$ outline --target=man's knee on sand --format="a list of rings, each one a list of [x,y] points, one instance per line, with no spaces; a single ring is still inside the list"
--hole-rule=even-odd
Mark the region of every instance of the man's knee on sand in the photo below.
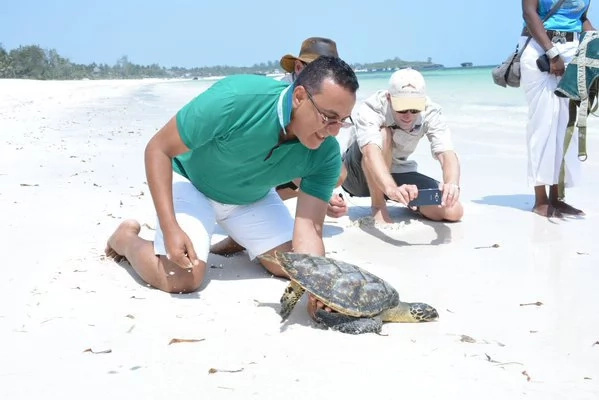
[[[169,293],[189,293],[198,290],[204,280],[206,269],[206,263],[200,260],[198,265],[188,269],[187,268],[183,268],[170,261],[164,256],[160,256],[160,262],[163,266],[164,278],[160,283],[159,289]]]
[[[451,222],[460,222],[464,214],[464,210],[462,205],[459,201],[452,207],[447,209],[445,220]]]
[[[435,221],[458,222],[462,219],[464,211],[462,204],[458,202],[450,208],[446,207],[430,206],[420,207],[419,210],[420,214],[426,218]]]
[[[165,256],[160,256],[160,262],[162,263],[165,273],[163,281],[159,283],[159,289],[169,293],[189,293],[198,290],[202,284],[205,276],[206,268],[206,263],[200,260],[199,265],[189,269],[182,268],[168,260]],[[271,261],[259,260],[262,266],[274,276],[288,279],[288,275],[279,264]],[[282,252],[291,251],[291,242],[287,242],[265,253],[266,254],[272,254],[276,251]]]
[[[293,251],[292,246],[292,242],[288,241],[274,248],[273,248],[259,256],[257,258],[263,267],[273,275],[279,277],[288,279],[289,277],[280,264],[267,258],[263,258],[262,256],[267,255],[274,256],[274,252],[288,252]]]

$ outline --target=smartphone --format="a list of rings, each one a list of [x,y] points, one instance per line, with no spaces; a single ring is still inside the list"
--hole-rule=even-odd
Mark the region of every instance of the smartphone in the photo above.
[[[550,61],[547,55],[545,54],[544,54],[537,58],[536,63],[540,71],[545,72],[549,72],[550,70]]]
[[[408,206],[411,207],[419,206],[440,205],[442,202],[443,192],[439,189],[418,189],[418,197],[410,202],[409,202]]]

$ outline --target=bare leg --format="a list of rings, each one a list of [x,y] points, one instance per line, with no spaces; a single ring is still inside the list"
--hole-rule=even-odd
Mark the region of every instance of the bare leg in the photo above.
[[[288,275],[279,264],[275,262],[262,259],[259,259],[263,267],[267,269],[269,272],[275,276],[289,279]],[[264,254],[268,254],[274,256],[274,251],[281,252],[288,252],[292,251],[292,242],[288,241],[264,253]]]
[[[389,214],[384,193],[376,184],[376,180],[372,173],[367,166],[363,157],[361,164],[368,186],[371,199],[371,212],[373,217],[376,222],[392,223],[393,222]],[[381,134],[383,138],[383,145],[382,154],[388,169],[390,172],[392,160],[392,133],[390,129],[386,128],[381,128]]]
[[[549,192],[549,203],[559,211],[564,214],[580,216],[584,216],[585,214],[583,211],[572,206],[559,199],[558,194],[558,185],[551,185]]]
[[[246,249],[231,238],[231,237],[227,236],[226,238],[216,243],[210,247],[210,253],[226,256],[234,254]]]
[[[462,219],[463,213],[463,207],[460,202],[456,202],[452,207],[425,206],[420,207],[419,212],[425,217],[434,221],[443,221],[456,222]]]
[[[545,185],[534,186],[535,196],[535,203],[532,211],[537,214],[546,217],[555,217],[559,218],[563,217],[562,213],[552,205],[549,201],[546,190]]]
[[[206,263],[200,260],[199,265],[190,269],[184,269],[173,263],[164,256],[155,256],[152,242],[139,237],[140,225],[136,220],[126,220],[120,224],[108,240],[105,252],[107,257],[120,261],[124,257],[130,263],[134,270],[145,282],[158,289],[172,293],[188,293],[198,289],[205,275]]]

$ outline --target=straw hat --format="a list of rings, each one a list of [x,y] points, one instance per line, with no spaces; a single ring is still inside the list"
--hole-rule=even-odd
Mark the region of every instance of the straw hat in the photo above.
[[[339,57],[337,52],[336,43],[331,39],[319,37],[312,37],[303,41],[299,54],[297,57],[290,54],[283,56],[280,61],[281,68],[290,73],[294,72],[294,68],[295,60],[300,60],[306,63],[310,63],[320,56],[328,56]]]

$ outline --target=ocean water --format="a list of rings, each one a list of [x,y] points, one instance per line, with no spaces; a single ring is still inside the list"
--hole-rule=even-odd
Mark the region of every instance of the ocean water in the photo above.
[[[492,83],[491,68],[456,68],[427,71],[423,71],[427,86],[427,93],[432,101],[440,105],[454,135],[465,139],[484,142],[492,135],[516,136],[523,139],[525,130],[527,110],[523,90],[518,88],[503,88]],[[216,80],[212,78],[194,80],[166,82],[155,94],[179,107],[213,84]],[[357,74],[360,85],[357,95],[358,104],[378,90],[386,89],[392,72],[365,72]]]
[[[498,152],[523,158],[525,149],[525,134],[527,107],[522,88],[503,88],[494,84],[491,75],[491,68],[457,68],[453,69],[434,70],[422,72],[427,84],[427,93],[432,101],[439,104],[450,128],[456,150],[468,148],[471,157],[493,156]],[[159,95],[166,100],[172,100],[173,110],[181,106],[214,83],[216,79],[200,79],[196,80],[167,82],[162,88]],[[360,86],[357,95],[357,105],[378,90],[386,89],[392,72],[365,72],[357,74]],[[423,166],[437,177],[438,165],[430,156],[428,140],[421,140],[415,155]],[[351,139],[351,133],[341,132],[338,138],[343,149]]]
[[[441,106],[445,117],[452,132],[452,136],[457,149],[461,147],[462,142],[466,146],[475,145],[473,149],[477,154],[485,155],[497,150],[503,150],[522,155],[525,148],[525,133],[527,109],[523,90],[519,88],[503,88],[494,84],[491,75],[491,68],[456,68],[439,70],[423,71],[427,86],[427,93],[431,100]],[[172,101],[174,111],[214,83],[216,79],[199,79],[195,80],[166,82],[157,94],[164,99]],[[365,72],[357,74],[360,85],[357,95],[358,104],[378,90],[386,89],[392,72]],[[428,141],[422,140],[419,152],[428,153]]]
[[[508,187],[528,196],[532,193],[527,181],[526,129],[527,119],[527,108],[523,88],[503,88],[494,84],[491,75],[491,68],[457,68],[423,72],[427,85],[427,93],[431,100],[441,106],[451,134],[454,147],[460,159],[462,182],[464,188],[463,195],[478,198]],[[152,96],[160,98],[161,109],[171,115],[193,98],[212,85],[216,80],[201,80],[171,81],[152,87]],[[392,72],[357,73],[360,86],[357,96],[358,104],[378,90],[386,89]],[[411,158],[418,162],[418,171],[442,181],[441,171],[438,161],[431,156],[429,141],[423,138]],[[599,135],[595,134],[599,128],[599,119],[592,117],[588,121],[587,145],[589,152],[589,159],[582,168],[599,167],[599,157],[595,156],[599,143]],[[352,140],[352,129],[338,133],[338,138],[342,151]],[[599,184],[599,175],[587,174],[585,181],[589,184]],[[530,207],[527,203],[521,207]]]
[[[522,90],[517,88],[503,88],[494,84],[491,77],[491,68],[458,68],[428,71],[423,71],[427,86],[427,93],[432,100],[442,106],[445,116],[450,121],[480,128],[497,128],[497,122],[501,121],[501,127],[510,131],[522,130],[522,123],[526,118],[527,108]],[[357,101],[360,102],[378,90],[386,89],[392,72],[365,72],[356,74],[360,84],[360,88],[357,94]],[[175,90],[187,100],[193,97],[214,83],[216,79],[200,79],[198,80],[180,81],[168,83],[168,87]]]
[[[526,107],[523,90],[515,88],[502,88],[494,84],[491,77],[491,68],[457,68],[422,72],[427,84],[427,93],[433,101],[443,106],[444,110],[450,115],[455,113],[464,114],[472,114],[478,117],[485,113],[494,114],[508,112],[526,115]],[[357,74],[360,86],[357,96],[357,101],[360,102],[378,90],[386,89],[392,72],[363,72]],[[211,78],[185,81],[176,81],[166,84],[172,89],[181,89],[183,93],[188,92],[192,95],[200,93],[214,83],[216,79]]]
[[[521,135],[525,126],[527,109],[523,90],[518,88],[503,88],[494,84],[491,75],[491,68],[458,68],[440,70],[422,71],[427,85],[427,93],[431,100],[441,106],[444,114],[451,126],[460,129],[469,129],[480,131],[482,136],[486,132],[493,132],[500,130],[507,134]],[[388,82],[391,72],[383,73],[359,73],[358,78],[361,86],[358,95],[358,101],[362,100],[378,90],[387,88]]]
[[[498,117],[503,127],[508,129],[520,127],[521,121],[526,118],[527,108],[523,91],[517,88],[502,88],[493,83],[491,75],[491,68],[458,68],[454,69],[435,70],[422,72],[427,84],[427,93],[431,100],[442,106],[445,115],[448,120],[479,127],[490,126],[496,127]],[[387,87],[391,72],[384,73],[373,73],[357,74],[361,86],[358,95],[358,100],[362,100],[376,91]],[[509,114],[510,118],[506,118]]]

